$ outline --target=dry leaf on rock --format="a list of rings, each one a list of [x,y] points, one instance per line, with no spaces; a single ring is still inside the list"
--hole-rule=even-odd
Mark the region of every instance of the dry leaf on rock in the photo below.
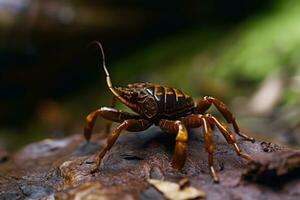
[[[153,179],[149,179],[148,182],[151,184],[167,198],[171,200],[186,200],[200,198],[205,197],[205,193],[202,191],[190,186],[188,186],[181,188],[179,184],[173,182],[167,181],[157,180]]]

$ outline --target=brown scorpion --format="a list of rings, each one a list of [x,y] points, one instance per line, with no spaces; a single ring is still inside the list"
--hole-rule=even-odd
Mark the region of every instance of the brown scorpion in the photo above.
[[[235,133],[245,139],[254,142],[254,138],[241,133],[234,116],[223,102],[211,96],[207,96],[195,102],[191,96],[178,89],[151,83],[133,83],[124,88],[113,86],[105,61],[104,51],[101,43],[94,41],[100,48],[102,56],[103,67],[106,77],[106,81],[109,88],[113,95],[113,102],[117,99],[128,107],[137,114],[133,114],[115,109],[116,108],[102,107],[94,111],[87,115],[86,120],[86,124],[84,130],[84,135],[87,141],[89,141],[96,118],[100,115],[107,120],[120,123],[120,124],[112,133],[108,138],[106,144],[100,153],[96,162],[96,168],[92,169],[92,173],[97,171],[105,154],[110,150],[123,130],[134,132],[139,132],[147,129],[153,124],[160,127],[166,133],[176,135],[175,151],[172,160],[172,167],[178,170],[182,169],[185,163],[187,150],[188,130],[192,128],[203,127],[205,148],[208,154],[208,164],[211,175],[216,183],[220,180],[214,168],[213,159],[214,148],[212,127],[217,127],[228,143],[232,145],[238,155],[247,160],[251,160],[250,156],[242,152],[236,141],[237,141],[235,136],[226,124],[210,114],[205,113],[213,104],[224,117],[228,124],[232,124]],[[107,131],[109,131],[111,123],[107,127]]]

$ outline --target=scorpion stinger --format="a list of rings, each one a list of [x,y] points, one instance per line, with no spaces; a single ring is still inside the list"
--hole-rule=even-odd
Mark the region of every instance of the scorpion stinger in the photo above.
[[[111,80],[109,72],[106,66],[105,57],[104,51],[102,45],[99,41],[92,41],[91,44],[95,44],[100,48],[102,56],[102,64],[106,77],[106,81],[107,85],[112,93],[117,98],[123,103],[131,108],[135,108],[136,106],[136,105],[129,102],[124,98],[121,96],[117,88],[114,87]]]

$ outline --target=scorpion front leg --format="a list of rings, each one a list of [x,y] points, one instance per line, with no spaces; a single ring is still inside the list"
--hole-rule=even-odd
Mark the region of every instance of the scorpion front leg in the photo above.
[[[106,124],[105,131],[106,136],[110,133],[112,124],[113,121],[109,120],[106,120]],[[115,109],[116,102],[116,98],[117,97],[113,96],[111,102],[111,108]]]
[[[126,130],[136,132],[145,130],[151,126],[152,124],[152,122],[142,119],[130,119],[122,122],[113,132],[107,139],[107,141],[102,151],[99,153],[98,158],[96,162],[96,166],[91,172],[91,173],[95,173],[98,169],[101,163],[101,162],[105,155],[112,147],[118,138],[120,134],[123,130]]]
[[[215,106],[220,112],[223,115],[227,122],[232,124],[236,134],[237,134],[247,140],[253,142],[256,140],[252,137],[250,137],[243,133],[241,133],[234,116],[233,115],[224,103],[216,98],[210,96],[206,96],[201,100],[197,102],[195,109],[196,113],[203,114],[210,108],[213,103]]]
[[[176,121],[166,120],[162,119],[159,124],[160,128],[164,131],[171,134],[176,134],[176,140],[174,156],[173,155],[172,164],[173,168],[178,169],[178,170],[182,169],[185,163],[187,150],[188,132],[183,122],[179,121],[180,120]]]
[[[101,108],[96,110],[87,115],[86,119],[86,123],[84,129],[84,135],[87,141],[89,141],[91,137],[92,131],[93,128],[97,117],[100,115],[101,116],[107,120],[121,123],[122,122],[127,119],[137,119],[141,118],[137,115],[132,114],[117,110],[113,108],[103,107]]]

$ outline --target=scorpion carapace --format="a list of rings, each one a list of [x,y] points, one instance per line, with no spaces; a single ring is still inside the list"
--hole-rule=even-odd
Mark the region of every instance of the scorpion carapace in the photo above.
[[[215,171],[213,161],[214,146],[213,139],[213,132],[212,127],[217,127],[228,143],[232,145],[238,155],[247,160],[252,160],[248,154],[242,152],[236,141],[236,137],[230,129],[227,124],[206,112],[213,104],[224,117],[228,124],[232,124],[235,133],[245,139],[254,142],[254,138],[241,133],[234,116],[223,102],[213,97],[207,96],[195,102],[192,97],[180,90],[173,88],[151,83],[133,83],[124,88],[113,86],[110,76],[105,63],[104,51],[100,42],[94,41],[99,47],[101,51],[103,60],[103,68],[105,72],[107,84],[113,95],[113,103],[112,108],[103,107],[92,112],[86,117],[86,124],[84,130],[84,134],[87,141],[89,141],[91,136],[92,130],[96,119],[99,115],[110,121],[121,123],[112,133],[108,138],[106,144],[97,159],[96,166],[92,171],[92,173],[97,171],[105,155],[112,147],[123,130],[138,132],[148,129],[153,124],[158,126],[165,132],[176,136],[176,141],[174,155],[172,159],[172,167],[178,170],[182,169],[185,163],[187,150],[188,130],[192,128],[203,127],[205,148],[208,154],[208,164],[210,172],[215,182],[220,181]],[[118,110],[114,108],[116,98],[136,113],[134,114]],[[106,130],[109,132],[111,123],[109,123]]]
[[[193,112],[194,107],[194,103],[193,98],[181,91],[177,89],[156,84],[150,83],[133,83],[135,84],[130,84],[125,88],[118,88],[119,93],[121,97],[125,99],[129,102],[136,105],[138,109],[132,111],[135,111],[144,118],[153,121],[156,125],[160,119],[176,119],[179,117],[181,117]]]

